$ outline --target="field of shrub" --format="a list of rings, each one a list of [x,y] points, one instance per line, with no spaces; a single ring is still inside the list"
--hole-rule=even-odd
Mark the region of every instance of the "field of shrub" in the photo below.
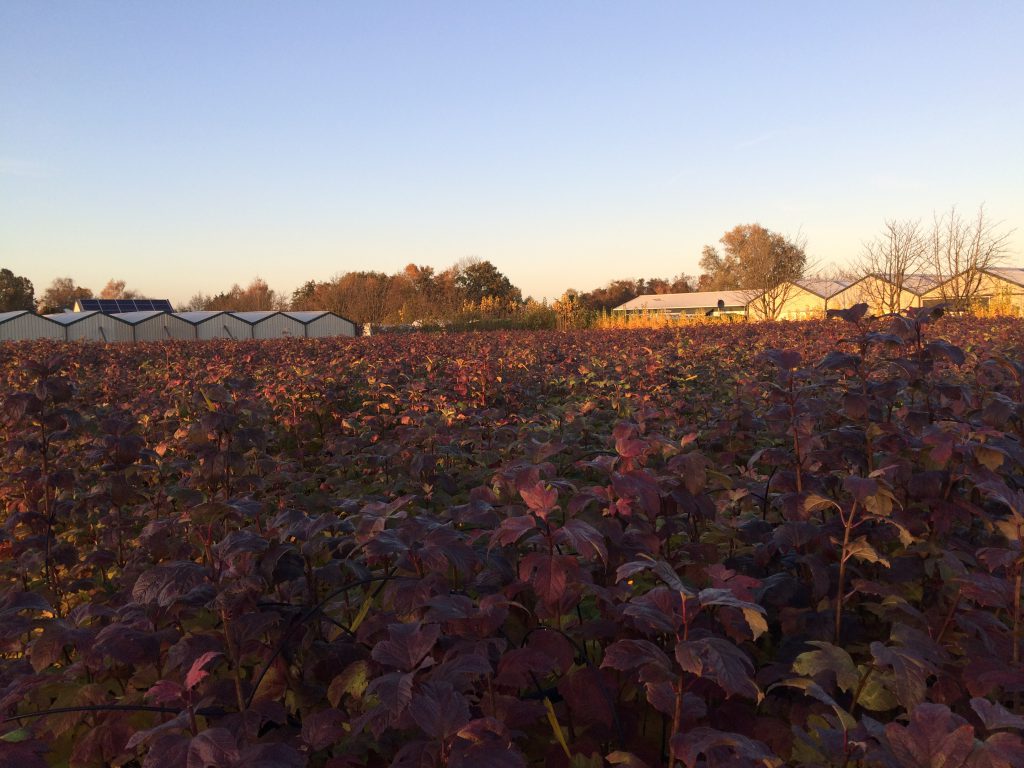
[[[1021,321],[920,317],[867,321],[853,313],[844,320],[782,324],[721,323],[659,330],[408,335],[353,339],[115,345],[3,344],[0,362],[0,765],[267,768],[610,766],[929,766],[987,768],[1024,765],[1021,584],[1024,573],[1024,325]]]

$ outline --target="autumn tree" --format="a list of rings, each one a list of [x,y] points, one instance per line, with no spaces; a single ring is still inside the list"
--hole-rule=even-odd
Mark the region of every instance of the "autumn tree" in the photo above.
[[[126,289],[126,282],[123,280],[118,280],[111,278],[100,293],[98,298],[105,299],[132,299],[141,298],[142,294],[134,290]]]
[[[468,303],[479,304],[485,297],[507,302],[518,303],[522,301],[522,295],[520,289],[514,286],[506,275],[502,274],[490,261],[469,260],[460,270],[455,280],[457,286],[461,289],[464,298]]]
[[[40,298],[38,304],[38,310],[39,314],[59,313],[72,308],[76,300],[93,297],[93,292],[88,288],[77,285],[71,277],[56,277]]]
[[[705,245],[702,250],[702,254],[699,264],[702,271],[698,284],[698,291],[712,291],[735,290],[740,288],[740,275],[739,262],[736,254],[727,250],[722,254],[714,246]]]
[[[933,225],[926,244],[926,261],[939,281],[939,290],[942,300],[957,308],[969,308],[979,295],[985,269],[993,268],[1008,253],[1010,237],[1013,231],[1003,228],[1001,222],[995,222],[988,218],[982,205],[973,217],[967,218],[960,214],[954,205],[949,212],[933,215]]]
[[[257,277],[244,289],[236,283],[227,291],[212,295],[208,295],[198,292],[181,308],[185,311],[211,310],[216,311],[271,311],[289,308],[289,302],[275,291],[261,277]]]
[[[35,306],[33,283],[26,277],[16,275],[9,269],[3,267],[0,271],[0,312],[23,310],[33,310]]]
[[[711,271],[706,271],[707,280],[702,279],[702,285],[707,285],[706,290],[742,290],[754,317],[777,320],[784,305],[794,290],[793,282],[803,275],[807,266],[805,243],[802,237],[790,239],[755,223],[737,226],[725,233],[720,240],[722,252],[711,246],[705,246],[701,262],[702,268],[708,267]]]

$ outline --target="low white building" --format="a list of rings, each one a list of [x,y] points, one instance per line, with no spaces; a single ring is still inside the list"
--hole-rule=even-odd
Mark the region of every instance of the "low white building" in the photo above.
[[[225,311],[192,311],[173,313],[176,317],[191,325],[194,331],[194,338],[201,340],[224,339],[252,339],[251,325]]]
[[[354,322],[329,311],[290,311],[281,313],[301,323],[304,328],[304,335],[308,338],[319,338],[339,336],[345,336],[352,337],[356,336],[357,330]]]
[[[654,313],[665,314],[676,317],[682,316],[725,315],[744,315],[752,293],[748,291],[710,291],[702,292],[642,295],[612,309],[613,313],[633,314]]]
[[[114,342],[130,342],[134,340],[133,328],[130,324],[110,315],[105,315],[98,311],[86,311],[82,312],[67,312],[44,315],[64,327],[66,341],[77,341],[81,340],[113,343]]]
[[[37,315],[27,310],[20,310],[0,313],[0,340],[11,341],[22,341],[42,339],[65,340],[65,330],[63,326],[48,318]]]
[[[116,313],[109,316],[122,320],[133,327],[133,341],[191,340],[197,338],[194,327],[181,318],[169,313],[161,311],[135,311],[137,312]]]
[[[305,338],[305,327],[302,322],[280,311],[251,311],[249,312],[232,312],[231,314],[249,325],[251,329],[251,337],[255,339],[296,338]]]

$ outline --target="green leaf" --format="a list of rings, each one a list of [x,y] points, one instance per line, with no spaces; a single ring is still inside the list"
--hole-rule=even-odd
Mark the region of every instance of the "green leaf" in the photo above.
[[[836,682],[841,691],[848,692],[856,688],[860,681],[860,674],[849,653],[843,649],[829,643],[821,641],[810,641],[810,645],[818,646],[818,650],[810,651],[801,654],[794,660],[793,667],[794,672],[809,677],[815,677],[823,672],[831,672],[835,677]]]
[[[862,536],[847,544],[846,555],[847,559],[852,558],[868,562],[879,563],[888,568],[890,564],[889,560],[881,556],[867,540],[866,536]]]
[[[896,708],[899,704],[899,700],[892,691],[893,682],[891,674],[872,671],[867,680],[855,704],[873,712],[883,712]],[[863,672],[866,668],[862,665],[857,668]]]
[[[345,694],[349,695],[357,699],[361,698],[367,687],[369,679],[369,664],[364,659],[354,662],[332,680],[328,689],[328,700],[333,708],[338,706]]]

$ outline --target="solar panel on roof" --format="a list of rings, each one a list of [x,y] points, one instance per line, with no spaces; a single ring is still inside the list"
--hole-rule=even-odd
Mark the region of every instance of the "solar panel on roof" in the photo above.
[[[167,299],[106,299],[89,298],[80,299],[78,303],[81,309],[85,311],[97,310],[109,314],[140,311],[162,311],[170,313],[174,310]]]

